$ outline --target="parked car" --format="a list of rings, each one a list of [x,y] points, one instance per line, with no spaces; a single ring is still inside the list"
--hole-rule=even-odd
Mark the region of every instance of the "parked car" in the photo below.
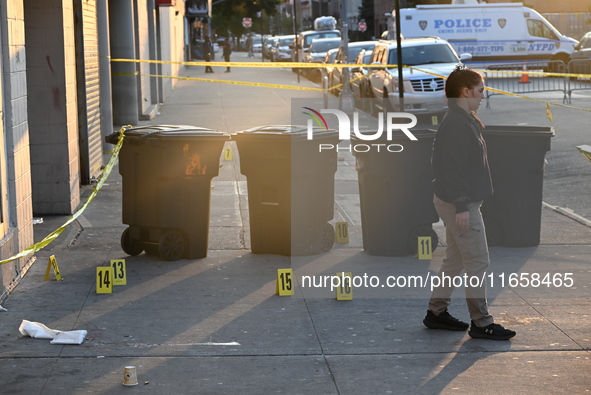
[[[591,73],[591,32],[587,32],[581,39],[579,43],[575,47],[575,51],[571,55],[571,61],[569,64],[569,72],[579,74],[587,74]]]
[[[341,38],[341,33],[333,27],[333,28],[325,30],[312,30],[300,32],[295,38],[292,44],[292,62],[304,62],[309,50],[309,46],[314,39],[327,38]],[[298,68],[292,68],[293,72],[303,73],[304,69]],[[321,27],[330,27],[325,25]]]
[[[374,48],[370,64],[384,67],[372,68],[368,77],[371,96],[382,100],[382,109],[388,111],[400,110],[418,115],[423,114],[432,114],[438,117],[448,110],[444,95],[444,87],[445,79],[454,69],[458,63],[471,59],[471,54],[463,54],[459,57],[448,42],[437,37],[425,37],[423,38],[410,38],[402,40],[402,63],[406,66],[403,70],[404,109],[399,109],[398,74],[397,68],[385,67],[389,65],[397,65],[397,45],[395,41],[379,41]]]
[[[340,50],[337,48],[333,48],[335,49],[330,49],[327,53],[323,62],[326,66],[321,69],[321,75],[322,77],[327,76],[327,80],[328,88],[330,88],[331,87],[330,82],[330,74],[333,70],[337,53]],[[330,91],[331,93],[334,91]]]
[[[304,61],[310,63],[323,63],[327,53],[331,49],[338,48],[341,42],[341,38],[320,38],[312,40],[308,52],[306,53]],[[313,80],[321,76],[321,72],[320,68],[317,69],[313,68],[306,68],[305,73],[306,77]]]
[[[369,68],[363,66],[370,64],[373,51],[371,50],[362,50],[358,55],[355,61],[356,67],[351,68],[351,77],[350,84],[351,90],[355,99],[356,106],[364,111],[370,111],[369,101],[370,95],[370,88],[367,76],[370,71]]]
[[[262,51],[262,37],[261,35],[257,35],[252,37],[252,48],[254,53],[261,53]]]
[[[278,39],[278,35],[273,37],[265,37],[263,41],[263,45],[262,47],[263,53],[263,57],[267,59],[271,59],[271,49],[274,45]]]
[[[348,59],[345,59],[344,48],[340,47],[336,56],[335,62],[336,64],[329,76],[331,86],[337,86],[343,83],[342,79],[343,69],[339,64],[350,64],[355,62],[358,56],[361,51],[372,50],[378,41],[362,41],[360,42],[348,43]],[[332,91],[338,96],[340,93],[341,88]]]
[[[283,36],[279,36],[273,47],[271,49],[271,60],[275,62],[287,62],[291,61],[292,54],[290,46],[291,47],[293,46],[293,42],[295,38],[295,35],[285,35]]]

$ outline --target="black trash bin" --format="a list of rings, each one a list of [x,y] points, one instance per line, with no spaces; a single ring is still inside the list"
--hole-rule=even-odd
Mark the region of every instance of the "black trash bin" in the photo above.
[[[553,127],[517,126],[486,126],[482,133],[487,145],[488,159],[493,183],[494,193],[492,197],[485,200],[481,209],[486,227],[488,244],[492,246],[519,247],[538,246],[540,241],[543,179],[545,164],[545,156],[551,146],[551,138],[555,135]]]
[[[336,147],[338,143],[338,134],[333,130],[313,129],[313,140],[307,140],[307,130],[306,126],[272,125],[259,127],[236,133],[232,137],[237,143],[240,160],[240,172],[247,177],[250,223],[251,251],[256,254],[273,254],[291,256],[315,255],[330,250],[334,244],[334,228],[329,222],[334,218],[334,177],[337,167],[337,149],[319,151],[319,144],[330,144]]]
[[[431,163],[432,148],[436,132],[432,130],[413,130],[412,134],[419,140],[412,141],[400,131],[393,131],[392,141],[385,138],[368,142],[353,137],[351,144],[354,148],[359,187],[363,245],[364,250],[370,255],[385,256],[404,256],[416,253],[418,248],[418,236],[432,236],[432,250],[436,248],[438,241],[437,233],[432,229],[432,224],[439,221],[433,202],[433,189],[432,182],[434,178]]]
[[[121,245],[124,252],[133,256],[138,255],[145,250],[148,254],[159,255],[167,260],[203,258],[207,256],[210,216],[211,179],[219,174],[219,162],[224,143],[230,138],[229,134],[213,130],[191,126],[160,125],[132,128],[124,131],[125,136],[119,159],[119,171],[122,176],[123,191],[122,214],[122,222],[130,226],[122,234]],[[107,142],[113,142],[112,136],[107,136]]]

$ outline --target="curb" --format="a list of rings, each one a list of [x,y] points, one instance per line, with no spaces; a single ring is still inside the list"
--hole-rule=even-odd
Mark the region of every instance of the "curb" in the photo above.
[[[571,209],[564,207],[554,206],[549,204],[545,202],[542,202],[543,207],[547,208],[554,211],[575,221],[581,224],[591,228],[591,220],[590,220],[577,214]]]

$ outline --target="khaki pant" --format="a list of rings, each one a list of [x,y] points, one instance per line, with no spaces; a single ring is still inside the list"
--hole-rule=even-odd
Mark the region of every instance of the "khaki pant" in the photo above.
[[[472,287],[463,280],[462,284],[466,287],[466,298],[471,320],[479,327],[486,326],[493,323],[494,319],[488,312],[488,307],[486,295],[486,271],[489,265],[489,255],[484,224],[480,210],[482,202],[470,203],[469,208],[470,219],[468,232],[460,232],[456,227],[455,219],[456,213],[454,204],[444,202],[435,195],[434,202],[436,210],[446,226],[446,237],[447,247],[439,275],[442,286],[434,289],[429,304],[429,308],[435,315],[439,315],[449,306],[454,288],[453,279],[460,276],[463,269],[469,280],[473,276],[479,279],[478,283],[483,286]],[[477,283],[475,278],[473,284]]]

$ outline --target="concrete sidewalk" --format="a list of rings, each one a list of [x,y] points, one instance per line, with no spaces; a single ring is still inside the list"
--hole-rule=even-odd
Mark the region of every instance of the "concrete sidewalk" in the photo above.
[[[126,226],[121,223],[121,177],[115,169],[90,207],[55,242],[37,253],[37,261],[13,293],[2,304],[9,312],[0,312],[0,393],[45,394],[116,394],[120,393],[165,394],[287,393],[292,394],[457,393],[506,394],[557,393],[580,394],[591,391],[590,362],[591,323],[589,317],[591,228],[553,210],[543,208],[541,245],[529,248],[491,248],[489,303],[496,321],[518,333],[511,341],[472,340],[467,333],[428,330],[422,323],[430,293],[429,286],[390,287],[385,284],[391,275],[400,280],[435,272],[443,256],[443,248],[437,248],[431,261],[409,257],[393,258],[371,256],[363,251],[358,188],[354,157],[341,152],[335,179],[335,220],[349,222],[350,243],[336,245],[326,254],[303,257],[251,254],[250,246],[247,180],[240,172],[239,153],[232,141],[233,160],[221,162],[220,175],[212,181],[211,220],[208,255],[205,259],[168,262],[146,254],[130,258],[121,249],[119,237]],[[291,98],[320,98],[320,93],[233,85],[180,81],[156,118],[144,124],[187,124],[231,132],[262,125],[291,123]],[[286,69],[216,69],[216,74],[204,74],[204,67],[187,67],[184,76],[282,84],[298,83],[295,74]],[[329,286],[304,287],[303,276],[330,276],[342,271],[378,281],[380,285],[354,288],[352,301],[337,301]],[[87,339],[80,345],[49,345],[49,341],[20,336],[18,329],[23,320],[36,321],[58,330],[88,330]],[[112,294],[95,293],[96,268],[121,257],[127,260],[127,285],[116,286]],[[294,296],[275,295],[277,269],[293,267],[296,284]],[[37,241],[65,222],[68,217],[54,217],[35,227]],[[42,281],[50,255],[55,255],[64,281]],[[462,289],[457,289],[451,311],[456,317],[469,321]],[[542,278],[549,272],[550,284],[509,287],[509,278]],[[139,386],[129,388],[122,385],[124,366],[137,366]],[[574,284],[568,288],[563,280],[570,272]],[[235,53],[232,60],[249,60],[244,53]],[[443,227],[439,224],[434,227],[443,241]],[[314,86],[303,79],[300,86]]]

